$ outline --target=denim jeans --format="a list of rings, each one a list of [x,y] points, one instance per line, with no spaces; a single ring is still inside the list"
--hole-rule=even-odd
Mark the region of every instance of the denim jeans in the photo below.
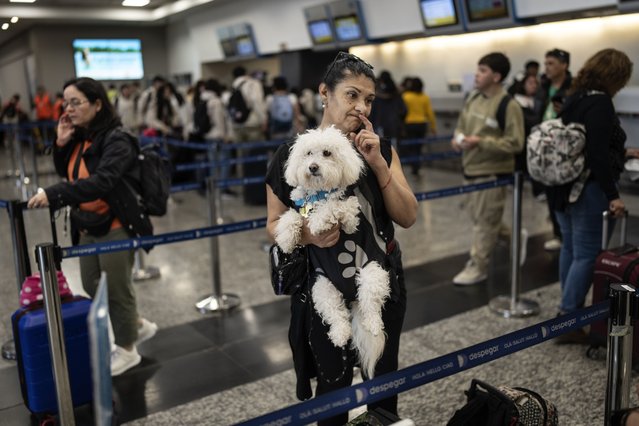
[[[559,267],[562,295],[560,309],[562,313],[571,312],[584,306],[586,296],[592,283],[593,271],[596,258],[601,250],[602,240],[602,213],[609,208],[609,203],[604,193],[596,181],[589,181],[585,186],[578,200],[567,208],[565,212],[556,212],[562,235],[562,244]],[[610,229],[609,236],[612,232],[614,222]]]

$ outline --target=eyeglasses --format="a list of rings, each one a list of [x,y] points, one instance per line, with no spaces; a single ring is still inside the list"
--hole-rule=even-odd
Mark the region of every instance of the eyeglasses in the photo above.
[[[63,101],[62,106],[63,110],[66,110],[69,106],[75,109],[76,108],[85,103],[89,103],[89,100],[82,100],[74,98],[69,101]]]
[[[336,56],[332,63],[330,65],[325,74],[325,76],[328,76],[338,62],[351,61],[357,62],[363,64],[371,70],[375,69],[372,65],[363,60],[357,56],[348,52],[340,51]]]

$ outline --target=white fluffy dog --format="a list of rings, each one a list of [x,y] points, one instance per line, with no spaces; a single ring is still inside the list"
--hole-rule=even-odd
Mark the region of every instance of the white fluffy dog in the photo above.
[[[290,151],[284,174],[287,183],[294,188],[290,196],[300,211],[292,208],[281,215],[275,230],[275,240],[283,251],[289,253],[299,244],[305,218],[311,234],[316,235],[330,229],[338,222],[345,234],[353,234],[358,229],[360,204],[356,196],[346,197],[346,188],[357,182],[361,173],[365,170],[364,163],[349,140],[335,127],[312,130],[298,136]],[[390,292],[388,272],[376,261],[369,260],[365,252],[352,256],[357,247],[353,241],[347,240],[342,243],[345,248],[334,263],[338,265],[346,263],[341,260],[343,255],[355,262],[354,267],[344,267],[340,274],[345,278],[354,278],[357,289],[357,300],[348,307],[343,295],[323,273],[318,274],[311,291],[315,309],[329,328],[328,336],[335,347],[344,347],[352,338],[352,345],[358,352],[361,365],[368,377],[373,377],[375,365],[383,353],[386,338],[381,313],[382,307]],[[322,265],[313,265],[325,271]]]

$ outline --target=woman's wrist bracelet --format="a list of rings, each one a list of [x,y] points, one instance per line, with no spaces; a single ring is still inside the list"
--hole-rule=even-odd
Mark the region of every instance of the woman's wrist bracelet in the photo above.
[[[381,188],[382,191],[386,189],[389,185],[392,179],[392,171],[393,170],[389,169],[389,173],[388,180],[386,182]]]

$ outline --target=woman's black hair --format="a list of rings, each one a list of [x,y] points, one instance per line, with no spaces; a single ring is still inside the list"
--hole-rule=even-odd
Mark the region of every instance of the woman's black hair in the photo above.
[[[121,126],[121,121],[109,99],[103,85],[99,82],[91,78],[85,77],[70,79],[64,84],[63,89],[73,85],[82,93],[83,93],[91,104],[95,104],[97,100],[101,100],[101,108],[89,124],[88,129],[88,135],[92,137],[107,130]]]
[[[398,90],[393,79],[391,75],[387,70],[382,71],[377,79],[377,90],[382,93],[393,95],[397,94]]]
[[[424,88],[423,81],[418,77],[414,77],[411,79],[411,83],[408,90],[417,93],[422,93],[423,91],[423,86]]]
[[[374,83],[376,82],[375,76],[373,72],[373,66],[364,61],[360,58],[352,54],[346,52],[340,51],[330,65],[329,65],[322,81],[327,86],[330,91],[334,90],[336,86],[348,76],[357,76],[362,75],[368,78]]]

